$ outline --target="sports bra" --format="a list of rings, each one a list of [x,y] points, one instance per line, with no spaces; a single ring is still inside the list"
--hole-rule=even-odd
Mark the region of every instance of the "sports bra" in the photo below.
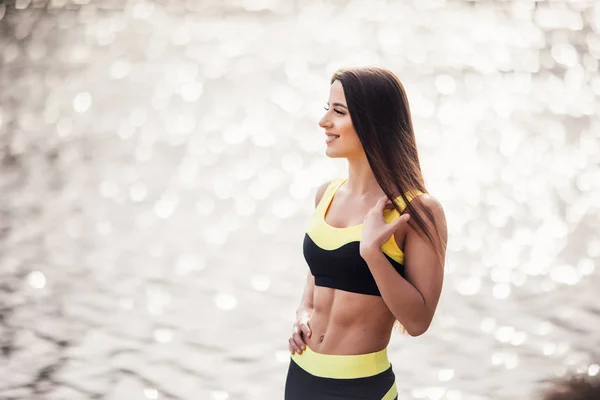
[[[303,254],[312,274],[315,279],[315,285],[363,294],[381,296],[380,292],[367,264],[360,255],[360,244],[362,224],[343,228],[334,227],[325,222],[325,215],[337,190],[348,178],[337,178],[330,183],[310,219],[303,243]],[[383,253],[397,272],[404,277],[404,253],[397,245],[393,234],[381,247]],[[399,214],[395,209],[384,209],[383,214],[385,222],[389,223],[398,218]],[[400,195],[395,201],[402,211],[406,206]],[[407,194],[407,199],[410,201],[423,192],[417,191]]]

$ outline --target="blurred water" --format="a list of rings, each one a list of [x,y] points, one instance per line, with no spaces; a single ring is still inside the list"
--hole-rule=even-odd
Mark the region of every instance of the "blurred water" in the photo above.
[[[396,72],[407,90],[427,184],[446,209],[450,234],[444,291],[436,317],[428,333],[417,338],[395,335],[389,347],[401,398],[462,400],[531,398],[544,381],[571,371],[598,374],[600,307],[598,301],[600,141],[599,118],[600,2],[566,1],[287,1],[260,0],[214,1],[19,0],[0,4],[0,197],[0,399],[281,399],[289,357],[287,341],[307,270],[300,248],[317,186],[333,177],[346,176],[345,161],[326,158],[322,130],[316,125],[328,96],[330,74],[341,66],[380,64]]]

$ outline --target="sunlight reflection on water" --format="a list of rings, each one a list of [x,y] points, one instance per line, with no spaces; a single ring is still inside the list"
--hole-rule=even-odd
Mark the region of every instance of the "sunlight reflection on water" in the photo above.
[[[0,6],[0,135],[2,153],[0,329],[4,362],[0,364],[0,397],[60,399],[281,399],[288,361],[287,339],[307,271],[300,244],[313,205],[314,191],[325,180],[346,174],[344,161],[327,159],[318,120],[327,97],[329,75],[340,66],[378,64],[397,72],[407,91],[428,188],[445,206],[450,235],[444,292],[435,321],[427,334],[417,338],[394,336],[389,348],[401,398],[462,400],[524,398],[544,380],[573,371],[596,375],[599,369],[595,355],[600,310],[594,297],[598,286],[600,173],[598,117],[600,32],[597,3],[507,1],[491,5],[473,1],[345,2],[340,3],[252,1],[231,2],[31,0]]]

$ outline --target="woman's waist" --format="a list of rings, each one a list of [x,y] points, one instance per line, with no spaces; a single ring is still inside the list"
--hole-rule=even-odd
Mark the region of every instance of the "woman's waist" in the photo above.
[[[387,352],[387,347],[380,350],[368,353],[358,354],[329,354],[316,351],[308,344],[302,354],[295,353],[291,355],[292,360],[302,368],[313,375],[322,377],[344,379],[358,378],[372,376],[380,374],[388,370],[391,366]]]
[[[393,319],[388,323],[385,319],[373,320],[369,318],[363,318],[355,316],[355,322],[348,324],[347,322],[341,323],[329,314],[321,314],[315,311],[309,320],[309,324],[311,331],[311,336],[305,339],[306,344],[317,352],[332,355],[360,355],[379,351],[387,347],[391,336],[391,331],[393,324]]]
[[[353,299],[345,298],[336,298],[332,302],[328,299],[320,299],[315,295],[313,309],[310,320],[315,326],[322,330],[326,330],[332,332],[354,332],[358,333],[362,332],[377,335],[391,331],[395,319],[387,307],[384,302],[362,301],[357,301]]]
[[[353,293],[331,288],[315,286],[314,290],[313,299],[313,316],[326,325],[331,326],[338,326],[343,329],[360,328],[365,325],[372,327],[383,325],[385,331],[385,325],[393,325],[394,318],[388,307],[380,296],[375,296]]]

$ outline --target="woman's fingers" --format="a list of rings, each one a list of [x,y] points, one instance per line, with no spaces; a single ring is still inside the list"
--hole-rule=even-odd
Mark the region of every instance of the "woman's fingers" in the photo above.
[[[301,322],[299,325],[301,331],[304,335],[305,337],[310,338],[311,335],[311,331],[309,327],[306,322]]]
[[[305,348],[305,344],[303,340],[298,332],[297,332],[293,334],[292,338],[294,342],[298,349],[298,352],[301,353]]]
[[[292,353],[296,352],[299,354],[301,354],[305,347],[305,346],[302,342],[302,344],[297,343],[297,342],[294,337],[292,337],[288,339],[290,350]]]
[[[378,201],[376,205],[376,207],[378,207],[382,209],[384,209],[390,204],[391,204],[390,200],[386,197],[388,196],[382,196]]]
[[[296,353],[301,354],[306,348],[305,338],[311,338],[312,333],[307,320],[301,320],[300,322],[296,321],[293,325],[293,329],[294,331],[292,335],[289,339],[289,348],[291,353],[298,352]]]
[[[402,214],[396,221],[396,226],[398,226],[404,223],[408,222],[408,221],[410,218],[410,214]]]
[[[292,354],[293,354],[296,352],[300,354],[299,350],[296,345],[293,339],[294,338],[289,338],[288,342],[289,344],[289,349]]]

